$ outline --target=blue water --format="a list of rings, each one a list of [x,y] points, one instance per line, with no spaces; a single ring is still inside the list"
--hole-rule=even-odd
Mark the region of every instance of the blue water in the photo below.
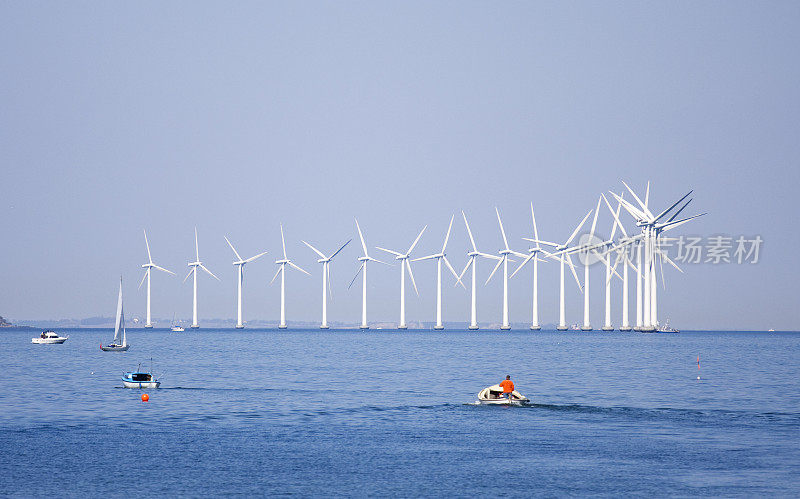
[[[544,332],[446,332],[217,330],[130,332],[128,353],[102,353],[98,346],[113,335],[105,330],[62,330],[71,337],[64,345],[32,345],[33,331],[0,331],[0,495],[117,497],[183,495],[241,495],[434,496],[501,495],[505,496],[638,495],[797,496],[800,492],[800,333],[683,332],[679,334]],[[528,408],[479,407],[472,405],[480,388],[500,381],[507,373],[535,404]],[[121,371],[151,366],[156,374],[164,372],[162,389],[148,391],[150,403],[140,402],[141,391],[121,388]]]

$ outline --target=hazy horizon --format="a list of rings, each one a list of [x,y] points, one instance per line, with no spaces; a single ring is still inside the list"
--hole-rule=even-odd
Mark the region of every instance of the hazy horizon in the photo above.
[[[503,245],[494,210],[498,206],[512,248],[526,253],[532,233],[529,205],[534,202],[540,238],[561,243],[603,192],[623,190],[622,179],[641,194],[651,181],[650,206],[659,211],[694,188],[689,214],[709,212],[668,235],[762,237],[758,264],[683,264],[683,274],[665,265],[666,290],[659,287],[659,318],[680,329],[796,329],[800,319],[795,289],[800,273],[793,264],[800,237],[792,227],[800,175],[800,69],[794,53],[800,42],[800,4],[793,2],[561,3],[405,2],[400,4],[364,3],[62,3],[6,2],[0,4],[2,95],[0,150],[3,174],[0,315],[9,318],[113,316],[120,274],[124,278],[126,316],[145,318],[145,291],[137,290],[147,258],[142,230],[146,228],[154,262],[179,275],[152,274],[153,317],[191,316],[191,281],[182,282],[194,257],[194,227],[198,230],[200,258],[222,281],[199,275],[199,317],[236,317],[236,273],[226,235],[244,258],[267,250],[269,254],[245,267],[244,320],[279,317],[279,281],[270,286],[281,250],[279,223],[284,224],[288,257],[313,275],[287,272],[287,321],[318,321],[321,313],[320,264],[301,239],[328,253],[354,238],[331,265],[333,297],[328,306],[329,321],[355,323],[360,319],[361,279],[348,290],[362,254],[353,217],[361,224],[371,256],[391,261],[375,245],[405,251],[426,223],[415,257],[440,251],[450,217],[456,215],[446,254],[460,273],[470,244],[460,212],[465,211],[480,251],[495,253]],[[370,266],[369,322],[397,321],[399,313],[399,267]],[[431,322],[435,312],[435,263],[413,263],[419,298],[406,280],[407,320]],[[483,286],[494,262],[479,261],[478,322],[500,322],[502,275]],[[542,324],[557,322],[558,264],[550,262],[539,266],[539,317]],[[531,321],[531,268],[509,281],[511,323]],[[467,321],[469,296],[443,268],[444,322]],[[590,286],[593,327],[603,326],[603,267],[592,267]],[[566,281],[567,324],[582,321],[582,297],[569,273]],[[613,326],[620,327],[620,282],[613,281]],[[609,235],[612,217],[602,205],[597,231]],[[634,281],[630,282],[631,322],[635,317]],[[636,230],[630,216],[622,213],[628,231]]]

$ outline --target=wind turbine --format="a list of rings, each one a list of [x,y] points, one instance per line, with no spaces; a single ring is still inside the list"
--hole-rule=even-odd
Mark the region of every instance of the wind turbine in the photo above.
[[[467,270],[471,266],[472,270],[471,287],[471,316],[469,329],[474,330],[478,329],[477,321],[476,302],[476,275],[477,257],[479,256],[490,259],[501,261],[501,257],[484,253],[478,251],[465,214],[462,209],[462,214],[469,236],[472,247],[472,251],[467,253],[469,260],[463,271],[458,277],[459,283]]]
[[[148,263],[142,265],[142,268],[146,268],[142,281],[140,282],[139,289],[140,289],[146,278],[147,282],[147,300],[146,321],[145,328],[152,328],[153,326],[151,319],[151,271],[153,268],[173,275],[177,275],[175,273],[159,266],[155,265],[152,260],[148,241],[146,233],[146,230],[143,230],[145,239],[148,257]]]
[[[232,263],[239,268],[237,270],[238,283],[237,288],[238,292],[237,297],[237,323],[235,327],[238,329],[244,328],[242,317],[242,295],[243,273],[243,269],[244,265],[253,261],[268,253],[266,251],[247,259],[243,259],[236,250],[235,248],[225,235],[224,238],[235,254],[238,260]]]
[[[568,263],[573,276],[582,293],[583,290],[571,259],[570,252],[576,248],[568,246],[578,233],[581,228],[591,214],[593,210],[589,210],[570,236],[563,244],[557,244],[544,241],[537,241],[543,244],[554,246],[554,252],[546,256],[554,259],[558,259],[560,263],[559,314],[559,323],[556,330],[562,331],[567,329],[565,317],[565,295],[564,268],[565,262]]]
[[[442,323],[442,288],[441,284],[442,278],[442,261],[443,261],[459,283],[463,286],[459,276],[455,271],[446,256],[445,252],[453,224],[454,215],[452,215],[448,229],[441,252],[412,260],[419,261],[432,259],[436,259],[437,263],[437,294],[436,317],[436,324],[434,327],[435,331],[444,329]]]
[[[503,267],[503,297],[502,320],[501,330],[510,330],[511,328],[509,323],[508,312],[508,267],[509,255],[515,255],[522,258],[527,256],[523,254],[512,250],[509,247],[507,239],[497,207],[495,207],[497,217],[504,243],[505,249],[499,250],[500,259],[487,279],[487,284],[502,263]]]
[[[328,329],[329,327],[327,323],[327,295],[332,293],[330,283],[330,264],[333,258],[347,246],[352,240],[351,239],[346,242],[335,252],[329,257],[326,256],[320,251],[304,240],[302,242],[321,257],[317,262],[322,264],[322,321],[319,329]]]
[[[348,287],[348,290],[350,288],[360,273],[362,273],[362,279],[363,283],[362,288],[362,319],[360,327],[362,329],[369,329],[367,322],[367,263],[371,261],[383,264],[388,266],[389,264],[371,257],[369,256],[363,235],[357,220],[355,219],[364,255],[358,258],[358,261],[362,262],[356,274]]]
[[[660,249],[659,237],[661,233],[675,228],[695,218],[706,215],[703,213],[679,220],[675,220],[680,213],[685,209],[692,200],[691,198],[665,222],[659,222],[690,195],[693,191],[689,192],[658,215],[654,215],[648,207],[650,185],[648,181],[644,203],[630,187],[623,180],[623,183],[639,205],[638,208],[615,193],[611,193],[637,221],[636,225],[642,228],[642,234],[636,237],[643,238],[644,258],[644,289],[642,323],[640,330],[645,331],[655,330],[658,325],[657,314],[657,302],[655,262],[657,256],[663,268],[663,261],[665,261],[680,271],[679,267]]]
[[[583,324],[580,330],[587,331],[591,331],[592,327],[590,323],[590,311],[589,300],[590,296],[589,291],[589,275],[590,259],[589,250],[587,247],[584,259],[584,288],[583,292],[584,296],[584,313]],[[590,244],[594,242],[594,234],[598,217],[601,199],[598,198],[597,206],[594,211],[594,215],[590,233],[586,241],[587,241],[586,245]]]
[[[614,249],[614,238],[618,224],[623,234],[625,239],[627,239],[627,234],[619,221],[618,217],[621,207],[621,203],[618,203],[616,211],[612,210],[605,195],[601,195],[608,209],[614,218],[611,235],[605,243],[605,276],[606,280],[605,295],[605,317],[604,324],[602,328],[603,331],[614,331],[611,321],[611,274],[612,270],[608,256]],[[627,319],[628,311],[628,305],[627,258],[623,265],[623,323],[620,329],[621,331],[630,330]]]
[[[193,321],[190,327],[194,329],[199,328],[197,313],[197,269],[200,268],[219,281],[219,278],[215,275],[203,265],[199,258],[199,250],[196,226],[195,229],[196,259],[194,262],[189,262],[188,266],[192,268],[183,281],[184,283],[189,277],[193,275]]]
[[[512,279],[528,262],[533,261],[533,306],[531,330],[540,330],[538,315],[538,261],[545,262],[537,254],[542,253],[549,256],[549,253],[543,250],[540,244],[533,206],[531,201],[531,213],[534,232],[534,239],[524,238],[522,239],[533,242],[537,245],[529,249],[529,254],[510,276]],[[558,245],[554,243],[546,243],[554,246]]]
[[[308,272],[298,266],[288,259],[286,252],[284,234],[282,224],[280,224],[280,229],[282,242],[283,258],[275,261],[279,268],[272,280],[271,285],[280,273],[281,277],[281,304],[279,329],[286,329],[287,327],[285,320],[285,278],[286,264],[310,276]]]
[[[405,318],[405,273],[407,268],[410,279],[418,296],[418,290],[413,275],[409,259],[411,253],[426,229],[428,225],[425,225],[406,253],[402,253],[395,251],[379,247],[375,247],[382,251],[395,255],[396,260],[400,260],[401,276],[400,301],[400,321],[398,329],[407,329]]]

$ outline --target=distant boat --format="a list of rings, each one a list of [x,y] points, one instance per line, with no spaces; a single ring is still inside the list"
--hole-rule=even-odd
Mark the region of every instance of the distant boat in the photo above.
[[[124,372],[122,376],[123,384],[125,388],[150,388],[154,389],[159,388],[160,384],[161,384],[151,372],[145,372],[141,370],[141,363],[135,372]]]
[[[115,332],[113,340],[110,344],[105,346],[101,345],[101,350],[107,352],[111,351],[114,352],[127,351],[131,345],[127,345],[123,305],[122,284],[122,280],[120,277],[120,285],[119,289],[115,328]]]
[[[173,319],[171,329],[172,332],[185,332],[184,328],[177,323],[176,324],[175,318],[175,314],[173,314]]]
[[[679,333],[680,331],[671,327],[668,318],[663,325],[656,329],[656,332],[661,333]]]
[[[768,328],[768,332],[775,332],[775,329],[770,328],[769,330]]]
[[[51,330],[46,330],[41,333],[39,337],[32,338],[32,343],[37,344],[63,344],[70,336],[60,337],[58,334]]]

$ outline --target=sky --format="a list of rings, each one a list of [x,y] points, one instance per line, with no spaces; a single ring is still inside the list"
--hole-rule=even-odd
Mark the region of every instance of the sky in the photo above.
[[[194,227],[198,230],[201,261],[222,280],[199,276],[200,317],[235,318],[236,274],[226,235],[244,256],[270,252],[245,268],[245,320],[278,319],[280,286],[270,285],[281,250],[279,224],[284,223],[289,257],[312,274],[287,273],[288,320],[320,320],[321,267],[303,239],[327,253],[355,238],[332,263],[333,300],[329,305],[329,321],[359,322],[361,287],[346,288],[358,268],[357,216],[373,257],[386,257],[373,246],[405,250],[423,226],[428,227],[414,253],[420,257],[440,250],[451,215],[457,215],[446,253],[460,273],[467,261],[468,239],[460,212],[466,212],[480,250],[495,253],[503,245],[494,210],[499,208],[512,248],[525,252],[531,235],[530,202],[535,206],[540,237],[563,242],[602,192],[622,192],[624,179],[640,194],[651,181],[650,205],[661,210],[694,188],[689,214],[709,212],[669,235],[762,237],[758,264],[685,264],[681,273],[666,267],[658,314],[680,328],[798,329],[796,192],[800,182],[800,68],[795,50],[800,46],[800,5],[796,2],[101,2],[0,2],[0,234],[0,315],[16,319],[75,318],[114,314],[119,276],[124,278],[127,316],[144,316],[145,289],[137,290],[146,256],[142,230],[147,229],[154,261],[180,275],[153,275],[153,317],[191,316],[191,283],[181,283],[194,256]],[[370,268],[369,320],[397,322],[399,311],[399,266]],[[407,293],[407,320],[435,319],[435,263],[418,261],[413,267],[420,294]],[[499,322],[502,296],[501,278],[483,285],[492,263],[479,262],[479,322]],[[558,265],[540,264],[540,318],[545,324],[557,321]],[[510,280],[510,312],[513,323],[531,319],[532,275],[527,269]],[[444,274],[444,321],[468,321],[469,295]],[[590,291],[593,326],[603,321],[602,267],[591,268]],[[583,299],[573,280],[567,282],[567,322],[580,322]],[[598,218],[598,232],[609,234],[613,221],[605,207]],[[619,281],[614,282],[614,323],[619,325]],[[631,216],[624,215],[628,231],[636,231]]]

